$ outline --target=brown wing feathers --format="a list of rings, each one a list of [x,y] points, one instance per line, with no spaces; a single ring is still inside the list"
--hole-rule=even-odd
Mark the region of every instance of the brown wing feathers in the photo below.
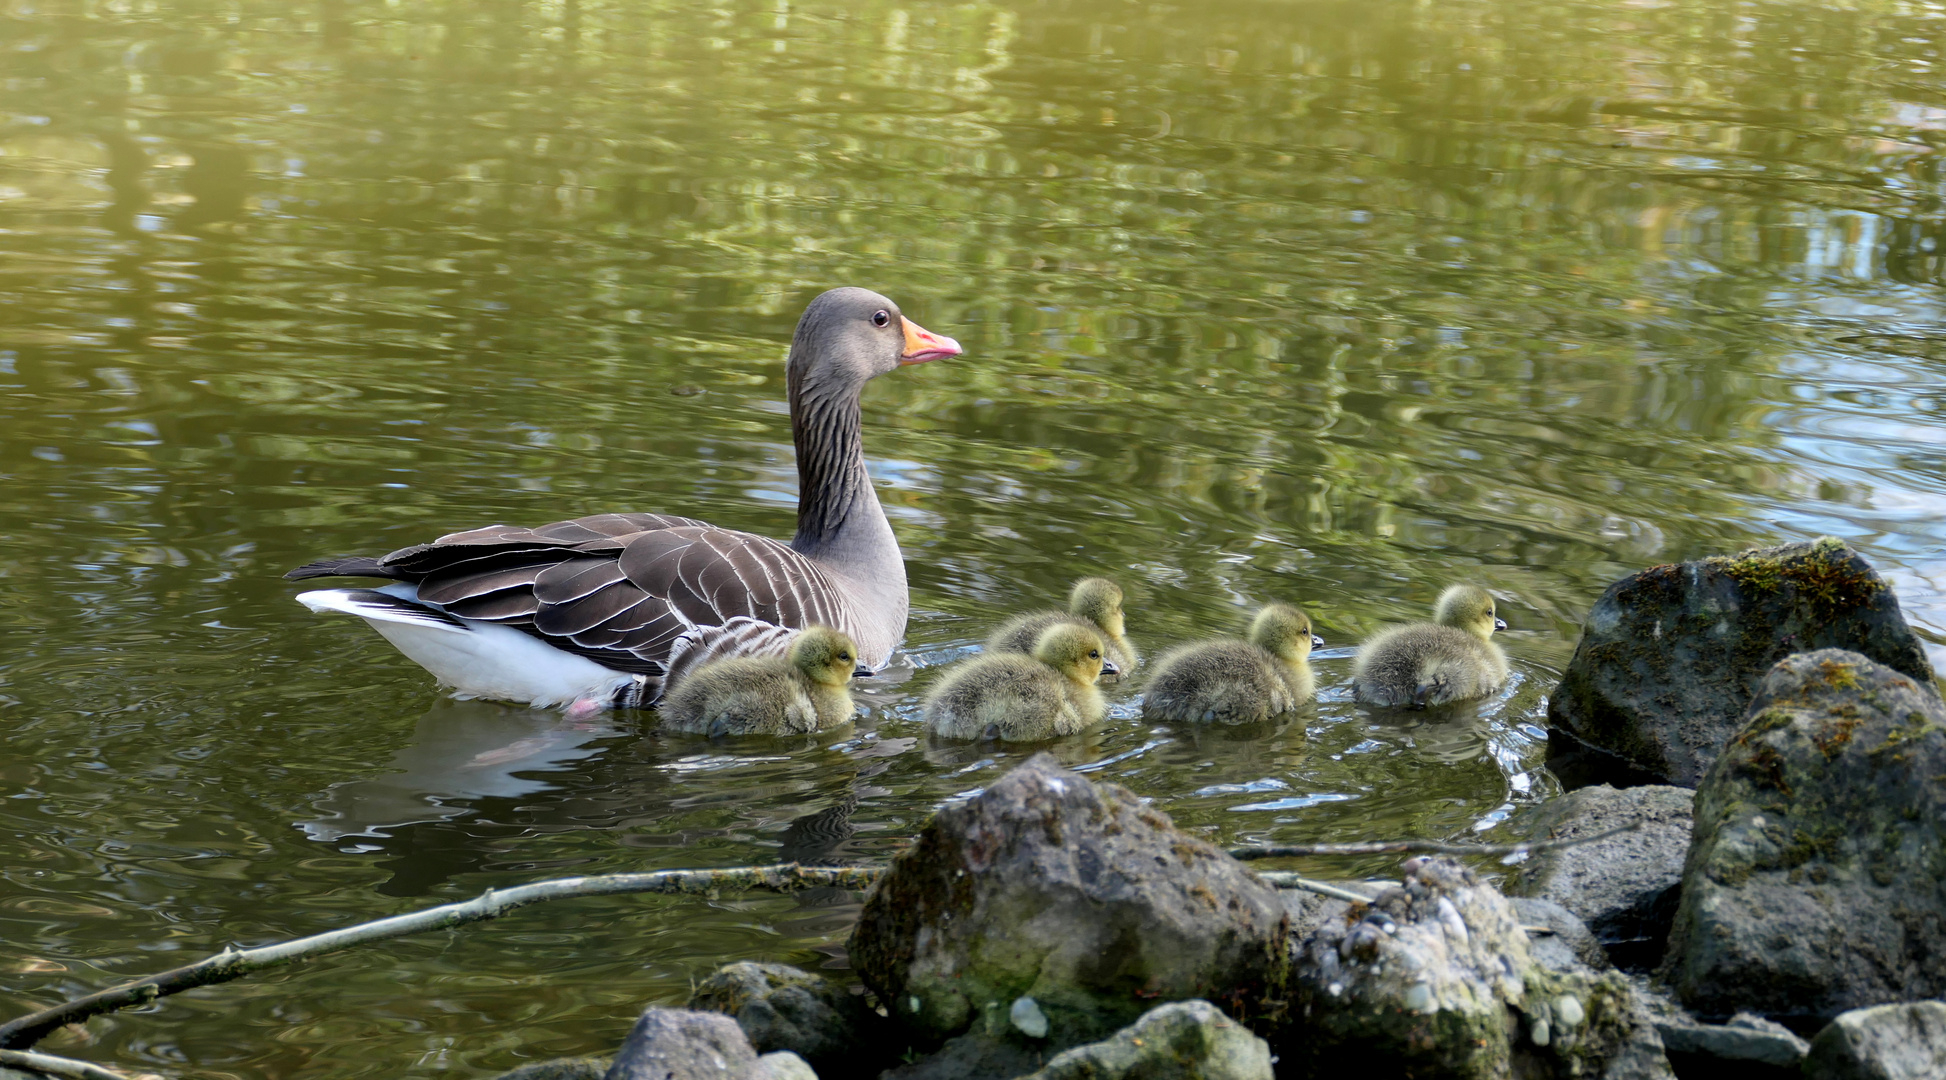
[[[288,573],[291,579],[358,574],[417,582],[419,597],[462,617],[508,623],[617,670],[662,675],[675,643],[687,634],[696,655],[683,660],[783,647],[788,629],[816,623],[838,625],[838,604],[829,579],[814,565],[775,540],[721,529],[689,518],[655,514],[603,514],[530,528],[496,525],[452,534],[375,559],[360,557],[318,561]]]

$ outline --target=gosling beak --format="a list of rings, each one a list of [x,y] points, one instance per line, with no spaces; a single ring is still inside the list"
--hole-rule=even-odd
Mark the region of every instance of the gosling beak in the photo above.
[[[1324,639],[1315,633],[1311,635],[1311,645],[1313,649],[1322,648],[1325,644]]]
[[[1102,666],[1100,674],[1104,677],[1111,676],[1119,676],[1121,673],[1119,667],[1111,661],[1104,660]]]
[[[963,350],[954,339],[933,333],[902,317],[905,347],[900,359],[902,365],[911,365],[961,354]]]
[[[873,676],[877,673],[874,669],[861,665],[857,665],[852,673],[852,678],[868,678]]]
[[[1499,631],[1506,630],[1508,627],[1505,621],[1496,617],[1494,620],[1494,630]]]

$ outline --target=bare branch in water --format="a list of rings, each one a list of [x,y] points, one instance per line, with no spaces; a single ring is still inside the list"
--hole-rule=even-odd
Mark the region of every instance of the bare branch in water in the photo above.
[[[83,1061],[36,1052],[0,1048],[0,1067],[30,1071],[67,1080],[137,1080],[132,1075]]]
[[[1290,872],[1257,872],[1256,876],[1267,884],[1279,889],[1308,891],[1321,895],[1354,903],[1369,904],[1373,898],[1335,885],[1306,878]]]
[[[1638,820],[1627,825],[1588,836],[1492,845],[1410,840],[1404,841],[1301,845],[1250,845],[1228,849],[1228,854],[1240,860],[1292,857],[1375,855],[1380,854],[1417,854],[1503,856],[1584,845],[1638,829],[1644,821]]]
[[[802,867],[792,863],[771,866],[704,870],[683,870],[570,878],[488,891],[475,899],[250,949],[229,949],[198,962],[98,992],[0,1024],[0,1048],[27,1048],[62,1026],[202,986],[230,981],[259,971],[369,943],[489,920],[526,905],[575,897],[640,893],[701,894],[742,890],[789,892],[817,887],[866,888],[884,871],[876,867]]]

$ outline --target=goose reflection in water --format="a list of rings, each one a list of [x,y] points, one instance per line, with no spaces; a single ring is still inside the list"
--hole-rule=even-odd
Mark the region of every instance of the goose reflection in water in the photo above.
[[[625,733],[610,717],[599,715],[570,720],[557,711],[514,708],[488,701],[441,701],[418,721],[409,744],[394,754],[386,770],[374,777],[334,784],[312,803],[320,816],[296,825],[315,841],[333,842],[349,836],[386,837],[392,829],[415,824],[449,821],[473,813],[472,800],[517,797],[553,789],[555,785],[531,774],[555,770],[601,753],[601,741]]]

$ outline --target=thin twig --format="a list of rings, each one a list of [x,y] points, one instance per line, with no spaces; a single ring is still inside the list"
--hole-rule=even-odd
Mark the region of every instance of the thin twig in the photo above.
[[[1303,877],[1289,872],[1270,871],[1257,872],[1256,876],[1267,884],[1279,889],[1307,891],[1328,897],[1355,903],[1370,904],[1373,898],[1341,887]]]
[[[1405,841],[1302,845],[1247,845],[1228,849],[1228,854],[1240,860],[1292,857],[1373,855],[1380,854],[1420,854],[1502,856],[1583,845],[1635,830],[1644,823],[1641,819],[1627,825],[1588,836],[1492,845],[1410,840]]]
[[[31,1071],[68,1080],[134,1080],[132,1075],[83,1061],[26,1050],[0,1049],[0,1066]]]
[[[789,863],[771,866],[708,870],[679,870],[560,879],[489,891],[474,899],[251,949],[229,948],[204,960],[75,999],[0,1025],[0,1048],[27,1048],[59,1027],[201,986],[230,981],[255,972],[373,942],[484,921],[529,904],[575,897],[637,893],[709,894],[722,890],[756,890],[790,892],[815,887],[866,888],[884,872],[878,867],[805,867]]]

